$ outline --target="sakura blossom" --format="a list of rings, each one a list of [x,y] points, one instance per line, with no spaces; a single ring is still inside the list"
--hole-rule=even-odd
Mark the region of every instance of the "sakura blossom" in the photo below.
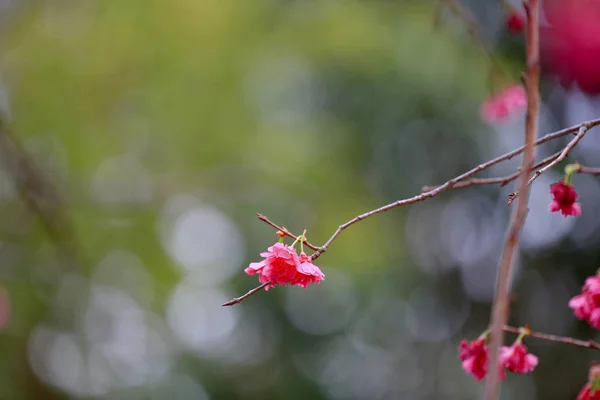
[[[596,329],[600,329],[600,275],[598,275],[587,278],[580,294],[573,297],[569,302],[569,307],[573,310],[574,314],[578,319],[587,321],[590,325]]]
[[[480,112],[482,120],[490,124],[496,124],[504,122],[513,116],[525,110],[527,103],[527,97],[526,92],[523,86],[515,84],[507,87],[498,93],[484,101],[481,107]]]
[[[548,208],[550,212],[558,212],[560,211],[563,216],[577,216],[581,214],[581,208],[580,204],[576,202],[578,195],[574,187],[562,181],[550,185],[550,193],[552,194],[553,198]]]
[[[527,347],[521,342],[517,341],[511,347],[503,346],[500,350],[500,363],[511,372],[522,374],[526,374],[534,370],[538,363],[538,357],[529,353]]]
[[[265,260],[252,263],[245,269],[245,273],[249,275],[259,274],[259,282],[263,284],[267,283],[265,291],[278,285],[294,285],[306,288],[309,284],[316,283],[320,283],[325,277],[319,268],[312,263],[310,257],[303,253],[299,257],[295,248],[286,244],[280,243],[276,243],[267,249],[269,250],[260,254]]]

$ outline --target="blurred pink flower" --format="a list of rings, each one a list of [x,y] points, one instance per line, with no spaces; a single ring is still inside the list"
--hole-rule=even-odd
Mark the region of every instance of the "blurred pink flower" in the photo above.
[[[487,366],[489,358],[489,350],[485,338],[482,337],[470,342],[462,340],[459,346],[459,358],[462,362],[462,368],[468,373],[474,376],[477,381],[480,381],[486,377],[487,373]],[[498,372],[499,380],[503,380],[505,376],[505,369],[499,364]]]
[[[11,306],[10,299],[7,292],[4,288],[0,288],[0,330],[6,327],[10,320],[12,308]]]
[[[514,33],[520,33],[525,29],[526,23],[525,16],[520,12],[512,8],[507,16],[505,22],[508,30]]]
[[[278,284],[283,285],[287,284],[300,286],[305,288],[312,283],[318,283],[324,279],[324,275],[319,268],[312,264],[310,257],[302,253],[299,258],[295,248],[282,243],[276,243],[267,249],[269,251],[259,254],[266,259],[259,262],[251,263],[244,271],[249,275],[259,274],[259,283],[270,283],[264,288],[267,290]]]
[[[504,89],[498,93],[484,101],[481,107],[480,112],[482,120],[490,124],[500,123],[526,108],[527,104],[527,97],[526,92],[523,86],[514,84]]]
[[[500,363],[511,372],[526,374],[534,370],[538,363],[538,357],[532,354],[528,353],[527,347],[522,342],[515,342],[511,347],[503,346],[500,349]]]
[[[462,362],[462,368],[468,373],[474,376],[477,381],[482,380],[487,375],[488,352],[488,347],[485,339],[482,338],[469,342],[462,340],[459,347],[459,358]]]
[[[592,296],[595,300],[600,300],[600,277],[596,275],[597,276],[591,276],[587,278],[584,284],[584,290],[591,294]]]
[[[568,304],[571,309],[573,309],[574,314],[577,318],[581,320],[585,320],[589,318],[594,307],[594,303],[590,296],[586,295],[577,295],[570,299]]]
[[[577,295],[570,299],[569,306],[573,310],[574,314],[578,319],[587,321],[589,325],[596,329],[600,329],[600,271],[596,276],[588,277],[581,290],[581,294]]]
[[[566,87],[576,82],[581,90],[589,94],[600,94],[600,0],[554,0],[543,2],[544,14],[549,25],[540,27],[541,52],[542,61],[546,70],[558,76],[562,85]]]
[[[561,181],[550,185],[550,193],[554,196],[549,206],[549,212],[561,212],[563,216],[577,216],[581,214],[581,206],[576,202],[578,195],[574,187]]]

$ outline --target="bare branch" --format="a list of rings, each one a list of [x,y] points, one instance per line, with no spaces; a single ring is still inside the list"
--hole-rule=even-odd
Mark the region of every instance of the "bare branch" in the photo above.
[[[514,180],[519,176],[520,172],[501,178],[488,178],[467,180],[468,178],[501,162],[510,159],[524,151],[525,145],[514,150],[481,164],[474,168],[448,181],[442,185],[434,187],[427,191],[411,198],[397,201],[360,215],[341,225],[337,229],[324,245],[319,247],[307,242],[303,244],[315,251],[310,258],[314,260],[323,254],[344,229],[356,223],[373,215],[381,213],[400,206],[416,203],[433,197],[446,190],[474,185],[489,184],[499,184],[504,185]],[[534,142],[536,146],[561,137],[577,133],[584,125],[588,130],[600,124],[600,119],[594,119],[562,130],[547,134]],[[261,220],[294,240],[299,237],[291,233],[287,229],[272,222],[264,215],[257,213],[257,217]],[[262,289],[266,285],[261,285],[242,296],[224,304],[226,306],[237,304]],[[532,167],[538,168],[552,161],[562,153],[561,151],[543,159]],[[578,172],[585,173],[600,174],[600,169],[582,167]]]
[[[271,226],[284,234],[284,235],[289,237],[295,240],[298,240],[298,236],[295,235],[289,232],[285,227],[281,227],[271,221],[265,216],[259,213],[257,213],[257,218]],[[302,242],[313,251],[319,250],[318,249],[318,247],[311,244],[307,241]]]
[[[317,258],[328,249],[330,245],[344,229],[371,216],[402,206],[419,202],[436,196],[443,191],[454,188],[457,183],[463,181],[468,178],[503,161],[511,159],[525,150],[525,144],[521,147],[481,164],[474,168],[452,179],[432,190],[410,198],[397,201],[360,215],[339,226],[334,233],[323,246],[319,247],[312,256],[313,260]],[[587,121],[578,125],[548,134],[536,140],[533,145],[539,145],[560,137],[577,133],[581,126],[585,124],[591,127],[600,125],[600,119]]]
[[[576,137],[572,139],[566,147],[562,151],[558,157],[551,162],[551,163],[535,172],[535,174],[528,180],[527,185],[529,186],[541,175],[547,171],[555,166],[566,158],[571,150],[574,148],[590,129],[588,125],[582,124]],[[518,197],[518,192],[514,192],[509,195],[509,199],[508,204],[511,204],[514,199]]]
[[[590,174],[596,176],[600,175],[600,168],[587,167],[583,166],[580,165],[578,171],[577,169],[577,173]]]
[[[600,344],[591,340],[586,341],[572,338],[559,336],[543,333],[530,331],[527,335],[529,337],[535,338],[543,340],[561,343],[596,350],[600,350]],[[521,332],[521,328],[519,328],[508,326],[504,326],[503,331],[507,333],[520,334]]]
[[[20,196],[29,209],[39,220],[50,238],[55,244],[61,256],[65,258],[71,264],[83,262],[81,249],[75,233],[65,212],[63,199],[51,180],[38,166],[33,158],[25,151],[17,137],[11,130],[5,119],[0,115],[0,160],[18,191]]]
[[[249,297],[253,295],[261,290],[271,282],[266,282],[257,287],[253,289],[252,289],[245,294],[239,297],[233,299],[227,302],[222,304],[222,306],[231,306],[239,303]]]
[[[503,328],[506,324],[509,313],[509,279],[521,232],[526,218],[530,187],[528,181],[534,161],[535,138],[537,138],[539,113],[539,76],[540,72],[539,57],[539,7],[538,0],[528,0],[524,2],[527,18],[526,58],[527,70],[525,82],[527,94],[527,111],[525,129],[525,151],[521,171],[519,196],[507,231],[507,235],[499,267],[496,294],[492,309],[490,356],[488,367],[489,372],[484,391],[486,400],[497,400],[499,395],[498,374],[498,352],[503,340]]]
[[[475,178],[462,181],[457,183],[453,188],[454,189],[462,188],[472,186],[486,185],[495,184],[499,184],[501,188],[506,185],[520,176],[521,167],[518,171],[510,175],[502,177],[490,178]],[[533,169],[541,167],[552,161],[561,154],[562,150],[556,153],[543,159],[534,165]],[[430,191],[438,187],[438,186],[425,186],[422,188],[422,192]]]

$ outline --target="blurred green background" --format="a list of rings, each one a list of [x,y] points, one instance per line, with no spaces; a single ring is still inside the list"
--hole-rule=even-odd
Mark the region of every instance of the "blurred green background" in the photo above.
[[[0,1],[0,106],[16,140],[54,189],[40,189],[22,170],[27,201],[9,165],[0,172],[0,280],[9,297],[0,301],[6,319],[0,338],[0,399],[428,399],[479,399],[482,387],[461,370],[456,349],[461,338],[476,338],[487,326],[496,268],[509,212],[505,200],[512,188],[484,187],[460,190],[367,220],[345,231],[318,262],[327,280],[308,289],[282,287],[261,293],[230,309],[219,305],[258,284],[242,270],[277,239],[274,230],[256,219],[257,211],[297,233],[306,228],[309,241],[322,245],[338,225],[369,209],[418,193],[423,185],[441,183],[485,160],[521,144],[523,118],[498,127],[487,127],[479,120],[479,103],[490,94],[487,59],[471,41],[463,23],[433,1],[201,0],[106,0]],[[600,235],[597,181],[576,176],[586,219],[574,220],[547,213],[549,182],[560,178],[560,170],[537,180],[514,283],[513,322],[553,333],[593,338],[593,332],[574,319],[566,303],[597,265]],[[540,365],[532,376],[509,376],[503,387],[503,399],[572,399],[585,381],[592,352],[532,341],[529,349],[540,357]],[[522,67],[523,41],[502,31],[502,7],[495,1],[464,2],[478,19],[484,39],[516,80]],[[542,134],[580,117],[583,101],[545,81]],[[493,175],[511,174],[520,162],[517,158],[489,172]],[[579,156],[592,158],[599,142],[586,138]],[[556,151],[561,142],[539,148],[540,157]]]

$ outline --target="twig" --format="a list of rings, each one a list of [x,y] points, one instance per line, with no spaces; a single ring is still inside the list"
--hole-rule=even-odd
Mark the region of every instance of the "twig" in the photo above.
[[[539,30],[538,25],[539,7],[538,0],[528,0],[524,2],[527,20],[526,58],[527,70],[525,82],[527,97],[527,111],[525,127],[525,149],[522,166],[519,191],[521,194],[518,198],[516,206],[511,217],[503,252],[499,266],[497,290],[492,309],[492,321],[490,351],[490,357],[488,367],[489,372],[484,391],[486,400],[496,400],[499,394],[498,375],[498,351],[503,341],[503,329],[509,316],[509,279],[521,231],[525,221],[529,196],[529,189],[528,180],[534,161],[535,140],[538,130],[539,108],[539,75],[540,71],[539,58]]]
[[[436,196],[443,191],[454,188],[457,183],[465,180],[476,174],[493,166],[503,161],[508,160],[522,153],[525,149],[525,145],[479,165],[472,169],[452,179],[430,191],[405,199],[396,201],[365,213],[357,216],[338,227],[331,237],[322,246],[317,248],[311,257],[314,260],[324,253],[342,231],[350,226],[371,216],[402,206],[416,203]],[[591,128],[600,125],[600,117],[599,119],[589,120],[577,125],[544,135],[535,141],[536,146],[570,134],[576,134],[579,130],[581,126],[586,125]],[[277,225],[270,223],[271,226],[280,229]]]
[[[578,170],[575,172],[579,173],[590,174],[596,176],[600,175],[600,168],[587,167],[580,165]]]
[[[546,166],[542,168],[535,172],[533,176],[528,180],[527,185],[529,186],[541,175],[547,171],[555,166],[566,158],[571,150],[577,145],[579,141],[583,138],[590,128],[586,125],[582,124],[577,135],[576,135],[562,151],[559,156]],[[514,199],[518,197],[518,192],[514,192],[509,195],[509,199],[508,204],[510,205]]]
[[[589,349],[600,350],[600,344],[591,340],[582,340],[576,339],[569,337],[565,337],[559,336],[543,333],[530,331],[527,336],[530,337],[548,341],[556,342],[585,348]],[[522,329],[505,325],[502,330],[507,333],[520,334]]]
[[[284,234],[284,235],[289,237],[295,240],[299,239],[298,238],[297,236],[289,232],[285,227],[281,227],[271,221],[265,216],[259,213],[257,213],[257,218],[262,221],[266,223]],[[311,244],[307,241],[303,241],[304,245],[305,245],[314,251],[318,250],[318,247]]]
[[[497,66],[505,75],[509,75],[501,66],[499,62],[488,50],[484,42],[477,29],[477,23],[471,14],[457,3],[456,0],[443,0],[455,15],[467,28],[468,33],[471,38],[484,54],[490,63]]]
[[[11,130],[4,118],[0,115],[0,160],[10,176],[22,199],[32,213],[38,218],[51,240],[55,243],[60,254],[65,259],[60,262],[65,266],[69,264],[83,264],[83,259],[80,246],[72,226],[65,213],[63,201],[58,191],[53,185],[51,181],[41,170],[30,155],[25,151],[17,137]]]
[[[434,197],[443,191],[464,186],[460,186],[459,183],[464,181],[470,177],[503,161],[508,160],[523,152],[525,145],[521,147],[481,164],[474,168],[448,181],[442,185],[436,187],[426,192],[408,199],[400,200],[360,215],[341,225],[337,229],[324,245],[320,247],[315,246],[307,242],[304,243],[316,253],[312,254],[311,259],[314,260],[326,251],[331,244],[339,235],[343,230],[352,225],[373,215],[387,211],[396,207],[416,203]],[[567,135],[577,133],[582,126],[588,126],[588,129],[600,125],[600,119],[586,121],[578,125],[547,134],[534,142],[536,146]],[[292,234],[286,229],[272,222],[264,215],[257,213],[257,217],[264,222],[293,239],[296,240],[297,236]],[[253,289],[247,294],[238,298],[224,304],[231,305],[236,304],[263,288],[263,285]],[[488,182],[491,183],[501,183],[504,179],[515,180],[519,173],[503,178],[488,178],[493,179],[502,180],[499,182]],[[534,168],[536,168],[550,161],[556,154],[538,162]],[[583,168],[587,171],[586,167],[581,167]]]
[[[352,225],[369,217],[389,210],[398,207],[419,202],[434,197],[443,191],[451,189],[458,183],[486,169],[503,161],[508,160],[521,153],[525,150],[525,145],[514,150],[484,163],[452,179],[432,190],[413,197],[397,201],[360,215],[339,226],[334,233],[323,246],[319,247],[312,256],[313,260],[317,258],[327,250],[330,245],[342,231]],[[577,133],[582,125],[587,124],[591,127],[600,125],[600,119],[588,121],[581,124],[548,134],[540,138],[533,143],[539,145],[560,137],[572,134]]]
[[[521,167],[518,171],[510,175],[502,177],[490,178],[475,178],[462,181],[457,183],[453,188],[454,189],[462,188],[472,186],[486,185],[493,184],[499,184],[501,188],[506,185],[520,176]],[[560,151],[541,160],[533,166],[533,169],[541,167],[552,161],[562,153]],[[422,188],[422,192],[430,191],[438,187],[439,186],[425,186]]]
[[[264,288],[264,287],[270,283],[271,282],[266,282],[257,287],[253,289],[252,289],[245,294],[239,297],[233,299],[227,302],[222,304],[222,306],[231,306],[239,303],[245,299],[253,295]]]

